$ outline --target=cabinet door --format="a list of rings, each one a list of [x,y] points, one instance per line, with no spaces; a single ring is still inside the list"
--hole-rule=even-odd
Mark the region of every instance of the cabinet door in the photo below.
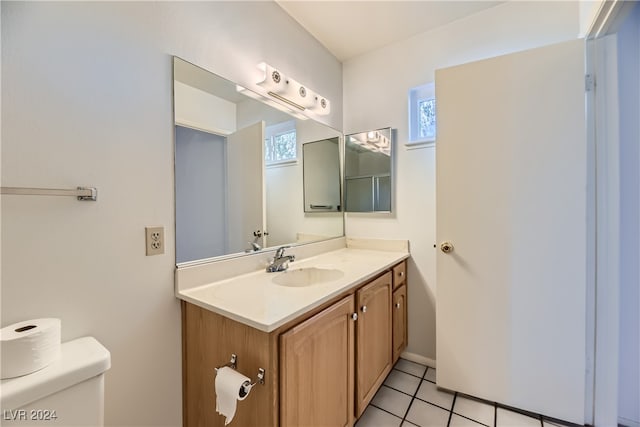
[[[397,361],[401,353],[405,348],[407,344],[407,305],[406,301],[407,297],[407,288],[405,284],[396,289],[393,293],[392,320],[393,318],[393,364]]]
[[[354,322],[351,317],[354,312],[354,296],[349,296],[283,334],[280,338],[280,423],[281,427],[314,426],[353,426],[354,364]]]
[[[356,372],[357,381],[356,386],[356,416],[359,417],[363,412],[391,369],[392,365],[392,325],[391,300],[392,274],[389,272],[357,291],[356,296],[358,311],[357,329]]]

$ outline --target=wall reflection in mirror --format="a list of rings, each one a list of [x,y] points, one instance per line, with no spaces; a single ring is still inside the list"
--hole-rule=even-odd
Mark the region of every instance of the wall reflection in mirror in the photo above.
[[[345,135],[345,212],[391,212],[392,205],[393,135],[391,127],[353,134]]]
[[[343,216],[340,207],[340,157],[326,154],[332,150],[323,150],[314,161],[326,174],[319,179],[335,187],[324,189],[326,197],[318,195],[315,205],[330,204],[336,208],[307,211],[303,183],[303,145],[308,142],[327,141],[337,148],[342,137],[340,132],[294,112],[288,113],[285,108],[270,106],[259,100],[260,96],[210,72],[178,58],[174,58],[175,163],[176,195],[176,263],[182,263],[234,254],[239,255],[271,247],[320,240],[344,235]]]

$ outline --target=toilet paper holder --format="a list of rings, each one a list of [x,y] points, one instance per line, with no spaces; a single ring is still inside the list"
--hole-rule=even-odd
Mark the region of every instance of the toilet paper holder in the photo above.
[[[232,353],[231,357],[229,362],[223,365],[216,367],[215,369],[216,373],[220,368],[225,367],[229,367],[237,371],[237,355]],[[264,377],[265,379],[265,370],[262,368],[258,368],[257,379],[252,381],[250,384],[252,386],[258,383],[265,385]]]

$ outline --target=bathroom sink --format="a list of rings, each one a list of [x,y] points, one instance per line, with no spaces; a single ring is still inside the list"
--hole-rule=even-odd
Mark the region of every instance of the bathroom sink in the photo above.
[[[305,268],[291,269],[279,274],[272,279],[273,283],[281,286],[294,287],[304,287],[318,284],[338,279],[344,275],[343,271],[336,269],[312,267]]]

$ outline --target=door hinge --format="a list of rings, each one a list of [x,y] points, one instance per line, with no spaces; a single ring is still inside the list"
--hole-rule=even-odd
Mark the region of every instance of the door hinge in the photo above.
[[[595,76],[591,74],[586,74],[585,77],[585,91],[588,92],[594,90],[595,86]]]

